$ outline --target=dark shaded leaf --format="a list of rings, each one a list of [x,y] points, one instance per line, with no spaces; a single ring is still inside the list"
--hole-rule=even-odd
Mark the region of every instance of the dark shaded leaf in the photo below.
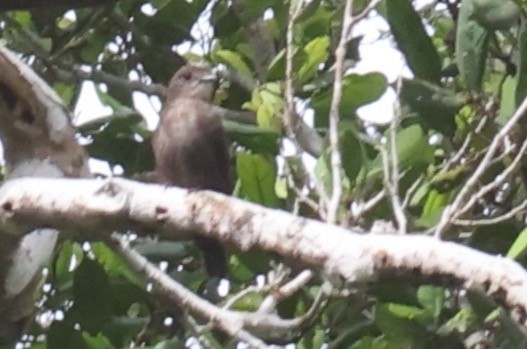
[[[354,132],[350,130],[348,130],[341,133],[340,139],[342,158],[342,164],[347,177],[352,181],[354,181],[360,172],[363,164],[364,152],[360,147],[364,147],[359,140]]]
[[[478,22],[480,24],[487,29],[492,30],[504,30],[508,29],[517,22],[521,12],[521,10],[517,3],[511,0],[493,1],[495,0],[478,0],[474,2],[474,17]]]
[[[266,154],[278,154],[280,134],[274,131],[268,130],[264,130],[257,126],[242,124],[234,122],[224,121],[224,126],[231,140],[238,143],[253,152]]]
[[[83,339],[81,331],[74,329],[66,323],[58,321],[55,321],[50,328],[47,334],[47,348],[66,349],[76,348],[83,349],[88,349]]]
[[[519,60],[517,74],[518,83],[517,84],[515,96],[516,97],[515,102],[516,106],[520,106],[519,105],[527,95],[527,24],[523,23],[521,27],[518,46],[519,48]]]
[[[88,144],[87,148],[91,156],[100,159],[108,161],[110,165],[122,165],[127,175],[131,175],[135,173],[147,171],[153,169],[153,156],[149,139],[149,132],[143,124],[142,117],[137,114],[133,113],[123,115],[97,119],[85,124],[80,127],[82,134],[92,139],[92,143]]]
[[[434,82],[439,82],[441,73],[441,60],[429,36],[425,30],[421,18],[414,8],[412,1],[406,0],[390,0],[386,2],[386,9],[387,19],[396,42],[404,55],[409,67],[417,78]]]
[[[401,93],[401,99],[410,106],[413,110],[419,114],[424,126],[429,127],[451,136],[455,133],[455,115],[462,106],[462,100],[456,96],[453,92],[428,82],[414,79],[415,80],[404,80]]]
[[[468,89],[480,90],[485,69],[485,63],[487,55],[487,48],[489,35],[488,31],[479,24],[474,18],[474,2],[477,0],[463,0],[460,7],[456,35],[456,43],[455,52],[457,65]]]
[[[82,329],[92,334],[96,334],[102,330],[106,324],[110,322],[111,314],[112,300],[111,291],[108,278],[100,264],[89,259],[84,259],[75,272],[73,288],[74,304],[70,312],[74,317],[75,321],[79,323]]]

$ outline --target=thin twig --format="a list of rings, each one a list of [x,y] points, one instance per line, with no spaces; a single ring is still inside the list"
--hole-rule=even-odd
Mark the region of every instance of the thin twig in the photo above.
[[[294,100],[293,71],[293,58],[295,49],[293,41],[294,37],[294,26],[296,21],[302,10],[304,2],[302,0],[290,2],[289,17],[286,36],[286,73],[285,90],[286,104],[286,110],[284,123],[285,127],[291,138],[296,139],[296,130],[298,126],[298,115],[296,111]]]
[[[465,139],[462,145],[458,151],[454,154],[454,156],[449,159],[443,168],[442,172],[447,172],[450,167],[451,166],[461,161],[461,160],[465,155],[471,143],[473,137],[473,133],[471,131],[465,138]]]
[[[408,189],[405,194],[402,205],[403,209],[405,209],[407,208],[409,203],[412,196],[424,179],[424,175],[421,175]]]
[[[320,155],[321,146],[312,147],[313,144],[321,144],[319,135],[314,133],[306,138],[306,131],[311,129],[305,123],[298,115],[294,99],[295,94],[293,80],[293,60],[295,48],[293,40],[294,38],[294,27],[296,20],[301,13],[305,2],[301,0],[300,1],[291,3],[289,10],[289,16],[286,37],[286,63],[285,94],[286,106],[283,120],[283,124],[288,137],[295,147],[295,156],[298,160],[298,164],[301,166],[300,170],[307,174],[302,158],[302,153],[306,151],[311,154],[316,156]],[[314,181],[316,192],[323,204],[323,208],[327,206],[328,196],[323,186],[315,178]],[[315,203],[318,212],[325,217],[325,212],[322,212],[319,205]],[[298,131],[304,131],[303,135]]]
[[[452,223],[452,222],[457,216],[458,211],[466,201],[468,196],[473,192],[474,188],[481,177],[489,167],[492,159],[498,150],[503,140],[524,115],[527,111],[527,96],[513,115],[501,129],[497,133],[484,157],[470,178],[469,178],[456,197],[453,203],[445,208],[441,217],[440,221],[435,230],[435,237],[440,237]]]
[[[361,20],[365,18],[382,0],[373,0],[358,14],[353,17],[353,21],[356,22]]]
[[[313,278],[314,274],[311,270],[305,270],[300,273],[297,276],[274,292],[266,297],[259,307],[258,312],[268,313],[276,308],[276,306],[281,300],[290,296],[304,286]]]
[[[251,293],[260,293],[265,291],[269,288],[268,284],[267,286],[258,286],[252,285],[246,287],[239,292],[235,295],[228,299],[222,308],[225,309],[229,309],[237,302]]]
[[[383,168],[383,179],[385,190],[388,194],[392,207],[393,212],[398,225],[398,233],[406,233],[406,218],[402,209],[398,195],[398,192],[394,186],[394,182],[398,182],[398,179],[395,181],[392,180],[392,174],[390,170],[390,164],[391,160],[386,147],[381,147],[380,150],[382,160]],[[395,137],[392,133],[391,138]]]
[[[361,218],[364,214],[372,209],[378,205],[386,196],[386,190],[382,190],[376,194],[375,195],[365,202],[360,202],[356,204],[356,208],[352,210],[352,218],[355,222],[356,221]]]
[[[346,0],[342,23],[342,29],[339,43],[335,51],[335,78],[329,116],[329,133],[330,155],[332,174],[332,191],[330,200],[328,204],[327,222],[333,224],[338,223],[338,211],[341,204],[342,194],[342,163],[338,130],[340,119],[340,114],[339,110],[342,97],[343,79],[344,74],[343,67],[346,51],[346,46],[353,23],[352,8],[353,10],[353,0]]]
[[[235,83],[247,91],[252,92],[257,86],[257,84],[253,77],[245,74],[240,74],[239,72],[229,68],[228,66],[224,69],[219,69],[217,72],[219,77],[231,82]]]
[[[513,208],[507,212],[501,215],[492,218],[484,219],[472,220],[458,219],[454,219],[453,224],[463,226],[469,227],[473,227],[491,225],[497,224],[510,219],[514,217],[514,216],[527,210],[527,199],[519,205]]]
[[[468,211],[476,202],[482,198],[487,194],[492,191],[497,189],[501,185],[517,170],[521,163],[521,161],[527,149],[527,139],[525,139],[515,157],[511,163],[491,182],[479,189],[477,193],[473,194],[468,201],[458,212],[457,216],[460,216]]]
[[[298,188],[295,182],[293,173],[287,161],[284,167],[285,175],[288,187],[292,189],[295,193],[297,201],[305,203],[309,207],[313,210],[321,215],[321,218],[325,213],[320,208],[319,203],[309,197],[308,194],[304,193],[301,188]],[[304,187],[309,190],[309,186],[305,183],[303,183]],[[320,190],[317,190],[317,193],[320,193]],[[301,159],[298,160],[301,161]]]
[[[182,319],[189,329],[192,334],[199,342],[200,346],[206,349],[214,349],[214,347],[209,341],[203,334],[204,330],[207,326],[202,326],[198,324],[194,317],[186,312]]]
[[[246,35],[249,45],[253,52],[253,61],[257,75],[262,82],[264,80],[269,64],[276,54],[276,48],[272,37],[267,29],[265,21],[262,17],[254,18],[248,13],[247,7],[248,3],[242,0],[231,0],[231,8],[232,8],[240,21],[242,30]]]
[[[399,195],[399,181],[401,176],[399,172],[399,163],[397,151],[396,136],[396,132],[398,128],[400,120],[400,106],[394,105],[395,113],[390,123],[389,134],[386,144],[381,146],[381,153],[383,164],[384,181],[385,187],[388,192],[394,216],[397,223],[399,234],[405,234],[407,231],[407,219],[404,210],[404,206]],[[400,94],[402,81],[402,77],[399,77],[397,84],[397,93]]]
[[[112,240],[112,245],[119,254],[136,270],[147,277],[149,281],[153,282],[161,293],[165,296],[175,301],[175,303],[180,305],[185,304],[188,311],[194,312],[205,318],[210,320],[214,327],[222,330],[233,337],[244,342],[255,348],[267,349],[268,347],[264,342],[243,329],[243,325],[234,316],[230,316],[229,321],[225,321],[225,316],[220,315],[222,310],[210,303],[196,296],[156,267],[144,257],[129,247],[129,243],[125,239],[121,238],[116,235]]]

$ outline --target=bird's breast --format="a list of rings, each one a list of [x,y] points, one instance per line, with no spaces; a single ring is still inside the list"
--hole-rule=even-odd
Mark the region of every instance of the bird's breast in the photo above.
[[[225,134],[219,118],[213,114],[212,105],[196,100],[174,100],[170,105],[165,107],[162,112],[160,124],[154,134],[152,144],[156,160],[156,171],[164,183],[194,188],[209,189],[224,192],[230,192],[230,184],[228,172],[228,155],[225,140]]]
[[[177,142],[191,142],[195,139],[205,136],[208,129],[217,127],[221,124],[219,119],[215,117],[209,104],[196,100],[188,100],[184,99],[175,101],[167,108],[162,112],[161,127],[167,134],[179,137]]]

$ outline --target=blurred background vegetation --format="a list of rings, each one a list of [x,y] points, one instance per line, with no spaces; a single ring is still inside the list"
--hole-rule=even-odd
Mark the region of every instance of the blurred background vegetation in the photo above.
[[[134,102],[133,93],[144,93],[158,109],[166,82],[185,61],[220,67],[224,79],[216,96],[232,143],[233,169],[238,181],[233,195],[269,207],[368,231],[421,232],[440,236],[489,253],[507,255],[525,264],[526,168],[523,159],[527,123],[521,119],[508,123],[527,93],[527,37],[524,1],[503,0],[353,1],[353,25],[375,18],[386,25],[377,40],[385,40],[399,50],[411,73],[387,79],[384,68],[397,63],[378,56],[376,70],[361,74],[352,69],[361,63],[362,37],[352,31],[345,36],[344,74],[337,127],[341,168],[335,167],[329,140],[337,47],[341,38],[345,0],[155,0],[151,1],[73,0],[13,0],[0,2],[0,30],[2,44],[15,51],[52,86],[72,111],[83,97],[83,82],[93,82],[99,100],[110,112],[105,118],[82,111],[88,117],[76,126],[91,157],[107,162],[113,172],[129,177],[153,168],[149,138],[152,130]],[[370,285],[337,285],[309,320],[286,336],[266,333],[260,337],[278,344],[292,343],[298,348],[524,348],[526,340],[502,310],[485,297],[441,284],[441,280],[398,279],[392,274]],[[236,340],[201,327],[184,311],[169,308],[150,294],[147,286],[105,244],[64,241],[50,268],[35,325],[23,339],[27,348],[117,348],[143,345],[154,348],[180,348],[201,343],[202,347],[237,347]],[[229,298],[256,284],[231,306],[239,310],[256,310],[277,280],[273,278],[282,260],[259,251],[244,254],[230,250]],[[136,248],[186,286],[199,293],[205,278],[198,253],[191,243],[136,240]],[[326,278],[317,275],[275,309],[283,317],[303,316],[313,304]],[[367,123],[357,116],[358,109],[378,100],[387,91],[396,92],[390,124]],[[336,186],[342,190],[334,220],[327,215]],[[455,212],[445,212],[446,205],[458,202]],[[293,266],[286,279],[296,276],[299,266]],[[506,136],[496,136],[505,126],[511,130]],[[477,166],[484,166],[475,179]]]

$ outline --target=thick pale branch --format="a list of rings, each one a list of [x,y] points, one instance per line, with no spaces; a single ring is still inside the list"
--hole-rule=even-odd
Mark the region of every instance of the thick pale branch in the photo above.
[[[283,211],[265,208],[216,193],[190,191],[117,179],[103,181],[99,180],[45,179],[27,178],[8,181],[0,190],[0,230],[17,235],[37,227],[48,227],[81,231],[86,239],[97,239],[110,230],[139,229],[138,233],[157,231],[165,237],[180,238],[185,235],[180,232],[191,230],[203,235],[216,237],[243,250],[257,247],[299,260],[307,265],[341,277],[348,282],[361,282],[371,280],[386,273],[401,275],[421,275],[432,281],[436,280],[458,286],[482,290],[502,304],[525,328],[527,309],[527,274],[520,266],[511,260],[486,254],[455,243],[442,242],[430,237],[421,236],[360,235],[348,230],[316,221],[297,217]]]
[[[69,116],[56,93],[12,52],[0,45],[0,138],[3,146],[5,163],[4,172],[5,178],[13,178],[27,176],[56,177],[67,177],[89,176],[87,156],[84,150],[77,142],[75,136],[76,132],[70,121]],[[8,236],[5,231],[0,233],[0,345],[16,341],[34,312],[34,298],[40,285],[41,269],[53,252],[58,232],[50,229],[38,229],[24,236]]]

